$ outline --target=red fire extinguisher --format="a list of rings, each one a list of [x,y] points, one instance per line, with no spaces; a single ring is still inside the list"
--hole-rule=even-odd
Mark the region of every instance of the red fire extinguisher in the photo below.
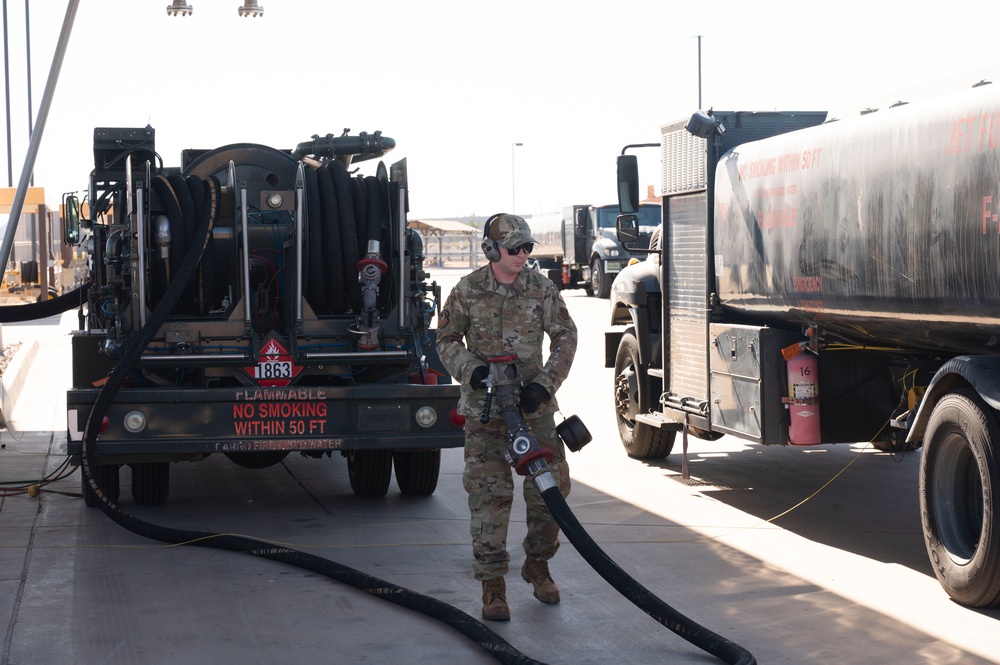
[[[789,410],[790,417],[788,438],[791,445],[813,445],[821,443],[819,399],[818,358],[812,352],[804,351],[802,345],[797,344],[782,350],[787,366],[788,395],[784,400]]]

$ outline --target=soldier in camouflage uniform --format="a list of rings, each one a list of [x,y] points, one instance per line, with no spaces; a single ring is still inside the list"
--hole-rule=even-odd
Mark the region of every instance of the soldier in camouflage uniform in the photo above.
[[[469,495],[474,558],[473,573],[483,584],[483,617],[490,620],[510,620],[504,579],[509,563],[506,541],[514,488],[512,469],[504,457],[507,431],[501,418],[493,416],[487,424],[480,423],[490,355],[516,353],[518,374],[521,381],[520,408],[541,446],[555,453],[549,468],[564,497],[570,492],[570,478],[563,445],[555,431],[554,413],[559,409],[554,395],[568,374],[577,348],[577,329],[557,288],[549,279],[524,267],[535,241],[522,217],[504,214],[491,217],[484,228],[483,251],[491,262],[462,278],[452,291],[441,312],[437,334],[437,351],[446,368],[462,386],[459,410],[466,417],[464,486]],[[521,577],[533,585],[535,597],[547,604],[559,603],[559,591],[549,573],[547,562],[559,548],[558,527],[533,482],[523,481],[528,530],[523,545],[526,555]],[[550,336],[549,357],[543,360],[543,335]]]

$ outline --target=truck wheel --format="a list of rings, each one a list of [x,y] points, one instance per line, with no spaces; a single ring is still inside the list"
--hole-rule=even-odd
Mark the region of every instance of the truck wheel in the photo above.
[[[669,455],[673,447],[675,432],[653,427],[635,420],[636,414],[648,412],[651,403],[650,386],[644,375],[640,370],[638,343],[633,328],[628,328],[622,337],[616,355],[614,393],[616,414],[620,438],[629,457],[640,459],[657,459]]]
[[[130,465],[132,470],[132,496],[138,505],[160,505],[166,502],[169,492],[169,462],[150,462],[148,463],[135,463]]]
[[[355,495],[359,497],[382,497],[387,493],[392,473],[392,450],[363,450],[346,452],[350,484]]]
[[[591,290],[593,295],[603,299],[609,298],[610,293],[611,283],[604,271],[602,263],[599,258],[595,258],[592,265],[591,274]]]
[[[108,465],[97,465],[91,468],[91,472],[95,481],[110,501],[117,502],[120,496],[119,466],[115,464]],[[100,501],[88,483],[81,466],[82,494],[86,507],[94,507],[99,505]]]
[[[403,495],[418,496],[429,496],[435,491],[439,476],[441,455],[440,449],[435,450],[397,451],[393,454],[393,460],[397,485]]]
[[[967,606],[984,607],[1000,604],[1000,524],[997,520],[1000,489],[1000,469],[995,451],[1000,432],[995,414],[973,390],[962,390],[946,394],[933,409],[926,431],[920,471],[920,507],[925,542],[934,571],[941,585],[952,599]]]

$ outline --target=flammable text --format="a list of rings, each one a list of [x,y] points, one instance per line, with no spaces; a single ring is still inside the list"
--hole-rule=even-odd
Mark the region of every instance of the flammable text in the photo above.
[[[322,388],[262,388],[258,389],[237,390],[236,399],[242,401],[298,401],[321,400],[326,399],[326,390]]]

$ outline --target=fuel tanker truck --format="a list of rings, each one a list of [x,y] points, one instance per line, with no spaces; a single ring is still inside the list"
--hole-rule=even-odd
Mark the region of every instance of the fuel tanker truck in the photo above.
[[[606,365],[614,368],[613,392],[621,440],[630,456],[650,459],[670,454],[678,431],[711,441],[727,434],[763,444],[809,445],[869,441],[884,451],[920,449],[920,511],[927,550],[937,578],[954,601],[977,607],[1000,605],[1000,125],[1000,87],[985,85],[933,101],[901,105],[846,120],[827,119],[826,113],[710,111],[662,128],[662,230],[660,251],[625,269],[613,284],[611,331],[606,338]],[[636,236],[637,170],[635,155],[619,156],[620,236],[624,241]]]
[[[108,499],[119,500],[121,467],[131,466],[131,494],[137,504],[162,504],[168,497],[171,463],[223,455],[244,467],[263,468],[278,463],[292,451],[316,459],[336,453],[346,457],[351,488],[359,496],[385,495],[394,469],[403,494],[431,494],[437,486],[441,448],[463,445],[457,390],[437,359],[430,321],[441,293],[424,270],[422,237],[407,226],[406,160],[387,168],[382,160],[364,176],[358,164],[384,156],[396,143],[379,132],[320,136],[285,150],[249,143],[183,151],[179,167],[165,167],[155,149],[155,130],[147,128],[96,128],[94,135],[94,164],[86,207],[74,196],[66,197],[67,238],[75,238],[87,260],[88,279],[79,308],[80,329],[72,334],[72,384],[67,394],[68,452],[78,464],[86,453],[88,470]],[[130,355],[134,362],[114,395],[102,396],[102,385]],[[98,399],[112,400],[100,423],[87,423]],[[96,505],[98,496],[84,477],[83,490],[87,505]],[[88,425],[100,429],[89,451]]]

